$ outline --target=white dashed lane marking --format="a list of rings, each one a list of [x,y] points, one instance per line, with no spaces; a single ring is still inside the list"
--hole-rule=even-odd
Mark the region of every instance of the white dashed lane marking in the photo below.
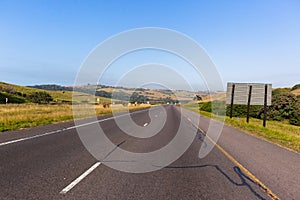
[[[74,187],[87,176],[101,164],[101,162],[97,162],[93,165],[86,171],[77,178],[67,186],[59,193],[61,194],[66,194],[68,192]]]

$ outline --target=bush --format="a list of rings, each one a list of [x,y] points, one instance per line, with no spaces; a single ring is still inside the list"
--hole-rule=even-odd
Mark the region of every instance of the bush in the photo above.
[[[0,104],[5,104],[6,102],[6,98],[8,98],[8,103],[16,103],[21,104],[19,103],[24,103],[27,101],[24,98],[14,95],[3,92],[0,92]]]
[[[277,95],[283,93],[287,93],[291,91],[291,89],[289,88],[277,88],[272,91],[272,95]]]
[[[295,84],[297,85],[293,86],[291,90],[295,90],[300,88],[300,84]]]
[[[225,115],[226,111],[226,108],[225,101],[216,100],[212,102],[209,102],[199,103],[199,110],[205,111],[208,112],[212,112],[212,110],[214,114],[223,115]]]
[[[290,124],[300,126],[300,103],[299,99],[296,100],[299,100],[295,103],[293,112],[291,117],[289,121]]]
[[[143,95],[138,94],[140,93],[134,92],[133,92],[131,96],[129,102],[130,100],[130,103],[134,104],[136,101],[138,104],[142,103],[146,103],[144,102],[149,101],[149,98]]]
[[[98,90],[100,91],[96,91],[95,94],[97,96],[109,98],[112,98],[112,93],[111,92],[107,92],[103,90]]]
[[[287,93],[280,93],[272,96],[272,104],[269,108],[268,113],[268,118],[273,119],[279,118],[286,119],[290,119],[292,116],[295,109],[295,105],[297,101],[297,99],[295,95],[289,92],[285,92]]]
[[[43,104],[47,104],[51,102],[49,101],[53,101],[53,99],[49,93],[45,92],[36,92],[32,93],[27,97],[29,101],[33,102],[34,103]]]

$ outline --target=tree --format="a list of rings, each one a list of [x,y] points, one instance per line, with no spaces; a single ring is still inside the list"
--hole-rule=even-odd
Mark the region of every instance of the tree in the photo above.
[[[112,98],[112,93],[111,92],[107,92],[103,90],[99,90],[95,92],[96,97],[97,96],[109,98]]]
[[[292,90],[292,91],[300,88],[300,84],[297,84],[293,86],[291,90]]]
[[[196,95],[194,99],[194,100],[201,101],[202,99],[201,95]]]
[[[27,98],[29,98],[27,99],[34,103],[45,104],[50,103],[48,102],[53,101],[53,99],[49,93],[45,92],[33,92],[35,93],[31,93]]]
[[[136,102],[140,104],[140,103],[144,103],[150,99],[148,98],[147,97],[136,92],[133,92],[129,100],[130,103],[134,103]]]

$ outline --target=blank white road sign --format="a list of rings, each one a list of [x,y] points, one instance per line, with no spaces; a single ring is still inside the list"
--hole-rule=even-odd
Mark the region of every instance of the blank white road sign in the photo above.
[[[272,84],[251,83],[232,83],[227,83],[226,104],[231,104],[232,90],[232,88],[233,84],[235,85],[234,95],[234,99],[233,104],[246,105],[248,104],[249,86],[252,86],[251,97],[250,105],[264,105],[265,89],[265,85],[267,85],[267,106],[271,105],[272,89]]]

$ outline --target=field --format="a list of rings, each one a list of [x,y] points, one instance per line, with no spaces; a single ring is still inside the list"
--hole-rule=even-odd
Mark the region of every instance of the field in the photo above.
[[[251,118],[249,124],[247,123],[245,118],[234,118],[230,119],[229,117],[225,117],[225,124],[233,127],[243,131],[247,133],[267,140],[285,147],[296,151],[300,153],[300,127],[298,126],[290,125],[288,122],[268,121],[266,127],[262,127],[262,120]],[[194,102],[192,102],[181,106],[185,108],[195,112],[199,113],[198,104]],[[211,117],[217,120],[220,120],[220,117],[212,114],[208,112],[200,111],[200,114],[207,117]]]
[[[49,105],[27,104],[8,104],[6,105],[0,105],[0,132],[25,128],[54,123],[59,122],[72,120],[73,118],[72,105],[65,104],[59,105]],[[146,103],[145,105],[141,104],[141,105],[125,107],[125,106],[118,104],[116,105],[112,105],[114,112],[120,112],[128,110],[126,109],[132,110],[141,109],[149,107]],[[95,109],[97,116],[108,114],[112,113],[112,108],[105,108],[101,105],[95,105]],[[84,110],[87,108],[83,105],[77,105],[80,109]],[[81,118],[90,116],[92,115],[84,115],[77,118]]]

